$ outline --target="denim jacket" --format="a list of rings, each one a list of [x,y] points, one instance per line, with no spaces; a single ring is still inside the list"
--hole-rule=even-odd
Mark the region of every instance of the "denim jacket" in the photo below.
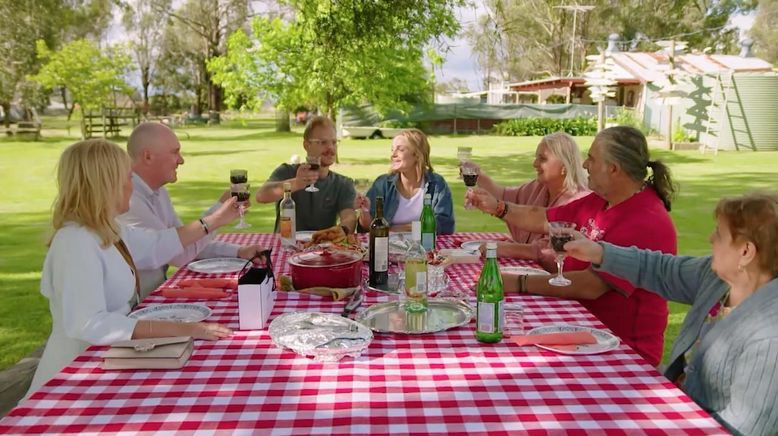
[[[427,184],[427,193],[431,194],[433,212],[436,218],[436,233],[441,234],[453,234],[455,227],[455,221],[453,211],[452,194],[444,178],[435,172],[427,171],[424,177]],[[371,215],[375,216],[375,201],[377,196],[384,196],[384,206],[383,210],[385,219],[391,224],[399,206],[399,199],[396,184],[400,174],[383,174],[376,179],[366,195],[370,199],[371,209]]]

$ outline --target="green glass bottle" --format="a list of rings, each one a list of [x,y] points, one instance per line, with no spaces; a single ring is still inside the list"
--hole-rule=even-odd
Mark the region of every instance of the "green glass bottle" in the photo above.
[[[497,251],[496,243],[490,241],[487,245],[486,259],[476,287],[477,306],[475,338],[480,342],[493,343],[500,342],[503,337],[504,315],[504,288],[497,261],[496,251]]]
[[[427,252],[434,251],[436,248],[436,221],[431,204],[431,194],[426,193],[424,197],[424,203],[420,220],[421,222],[421,239],[422,245]]]

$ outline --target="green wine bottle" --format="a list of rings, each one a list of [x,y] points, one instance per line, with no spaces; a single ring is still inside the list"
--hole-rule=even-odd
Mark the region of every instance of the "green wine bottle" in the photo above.
[[[388,248],[389,224],[383,216],[383,197],[379,196],[376,199],[376,215],[370,225],[369,246],[369,285],[372,287],[385,287],[388,283]]]
[[[496,243],[490,241],[487,245],[487,253],[485,262],[476,287],[477,300],[476,327],[475,337],[479,342],[493,343],[500,342],[503,337],[504,315],[504,288],[496,257]]]
[[[431,194],[426,193],[424,197],[424,203],[420,220],[421,222],[421,242],[426,252],[434,251],[436,248],[436,221],[431,204]]]

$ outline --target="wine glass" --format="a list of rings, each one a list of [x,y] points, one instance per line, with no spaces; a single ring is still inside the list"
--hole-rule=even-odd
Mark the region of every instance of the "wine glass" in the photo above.
[[[230,180],[231,184],[240,184],[248,182],[247,177],[247,170],[243,169],[234,169],[230,171]]]
[[[549,284],[556,286],[569,286],[572,282],[563,276],[563,263],[566,256],[564,245],[573,240],[573,232],[576,227],[575,223],[560,221],[549,222],[550,243],[555,253],[556,262],[558,269],[557,275],[549,280]]]
[[[463,177],[462,167],[464,163],[470,160],[472,156],[472,147],[459,146],[457,149],[457,157],[459,162],[460,170],[459,178],[462,179]]]
[[[464,162],[460,167],[461,174],[465,184],[468,187],[465,193],[465,203],[464,205],[465,209],[469,209],[473,208],[473,207],[469,199],[469,196],[472,191],[472,187],[476,186],[478,177],[478,172],[475,166],[468,162]]]
[[[320,164],[320,156],[316,156],[308,155],[306,158],[306,162],[309,166],[312,171],[318,171]],[[315,187],[315,181],[305,188],[305,192],[319,192],[319,189]]]
[[[237,229],[242,229],[251,227],[251,224],[245,222],[244,215],[245,217],[245,210],[250,198],[250,185],[246,183],[231,184],[231,196],[237,197],[237,204],[239,209],[240,221],[234,228]]]

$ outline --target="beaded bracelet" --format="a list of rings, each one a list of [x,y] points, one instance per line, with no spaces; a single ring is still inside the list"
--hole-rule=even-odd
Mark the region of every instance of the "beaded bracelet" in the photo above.
[[[492,215],[496,217],[500,218],[504,215],[506,207],[506,203],[503,201],[498,201],[498,203],[494,213]]]
[[[507,215],[509,208],[508,204],[504,202],[501,202],[503,206],[502,210],[498,215],[497,213],[497,218],[502,219]]]

